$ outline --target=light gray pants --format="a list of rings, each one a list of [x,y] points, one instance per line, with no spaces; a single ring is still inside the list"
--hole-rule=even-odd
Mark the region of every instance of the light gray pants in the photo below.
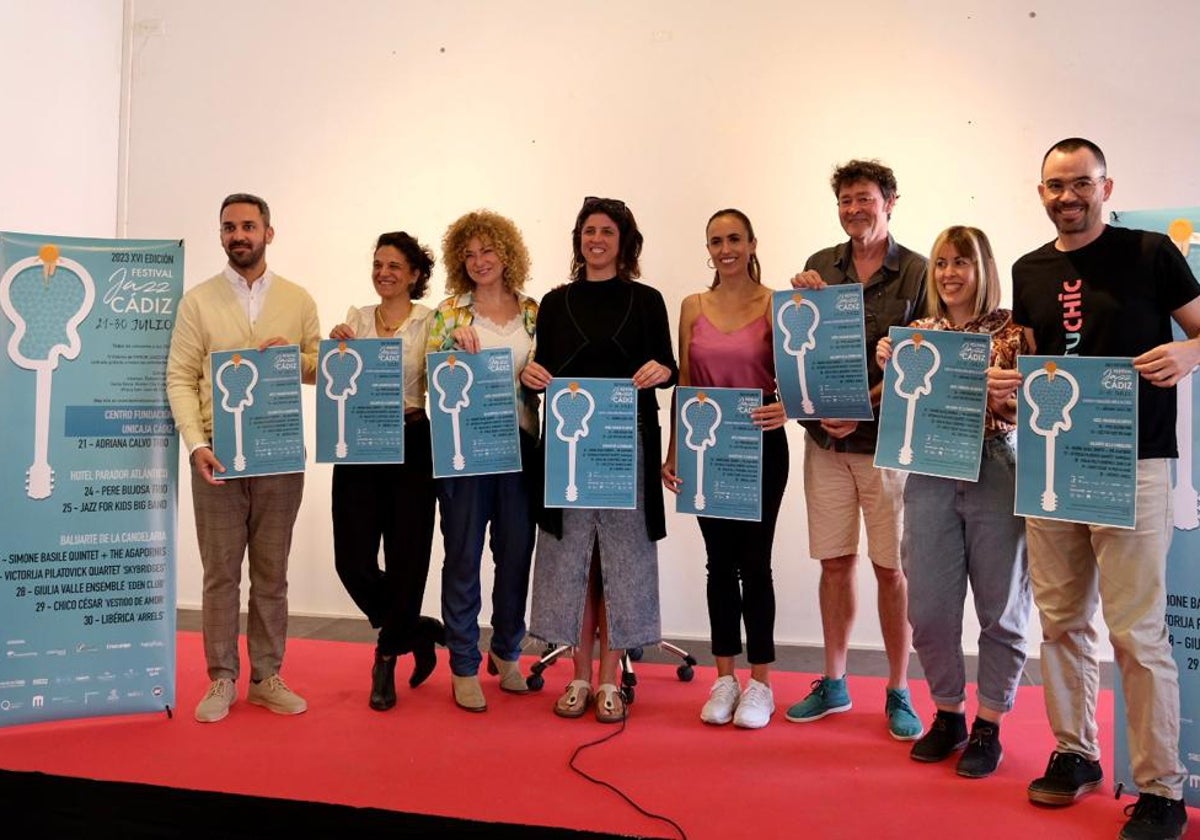
[[[913,631],[913,641],[936,704],[953,705],[966,700],[966,678],[962,645],[963,608],[969,581],[980,626],[977,689],[979,705],[996,712],[1011,710],[1026,659],[1026,635],[1031,606],[1024,519],[1014,515],[1015,465],[1012,447],[1004,436],[986,440],[977,483],[915,474],[909,475],[904,492],[903,566],[908,580],[908,612]]]

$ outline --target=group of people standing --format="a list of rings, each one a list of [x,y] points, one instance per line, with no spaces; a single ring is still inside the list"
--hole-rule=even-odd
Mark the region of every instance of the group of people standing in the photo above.
[[[796,288],[862,283],[872,403],[878,405],[892,325],[976,332],[992,336],[983,458],[976,483],[875,469],[876,422],[827,420],[804,422],[804,491],[811,556],[822,564],[818,596],[825,646],[824,672],[785,717],[805,724],[852,708],[846,677],[860,532],[864,523],[890,672],[883,707],[891,737],[912,743],[911,758],[930,763],[959,753],[957,772],[972,779],[990,775],[1002,760],[1000,725],[1016,697],[1032,600],[1041,612],[1047,709],[1057,742],[1045,774],[1028,786],[1031,801],[1067,805],[1101,782],[1095,708],[1099,681],[1093,613],[1103,608],[1126,696],[1134,777],[1141,793],[1122,838],[1180,837],[1186,824],[1179,754],[1179,684],[1165,628],[1165,559],[1171,535],[1168,463],[1174,456],[1175,384],[1200,362],[1200,288],[1178,251],[1164,235],[1106,227],[1101,210],[1112,189],[1103,153],[1089,140],[1069,137],[1045,153],[1038,191],[1058,237],[1013,266],[1013,312],[1000,308],[1000,277],[985,233],[960,225],[940,233],[927,260],[895,242],[888,224],[899,194],[893,171],[876,161],[853,160],[835,170],[831,183],[848,241],[815,253],[790,283]],[[664,458],[656,390],[679,386],[761,388],[765,399],[751,419],[763,432],[762,519],[748,522],[698,517],[707,553],[707,600],[717,677],[699,717],[710,725],[766,726],[776,709],[770,680],[776,607],[770,556],[790,464],[784,411],[776,396],[769,289],[763,285],[752,222],[736,208],[714,212],[704,232],[714,278],[707,289],[684,299],[678,323],[678,364],[663,296],[638,280],[643,239],[632,211],[618,199],[588,197],[573,225],[571,279],[536,302],[524,293],[530,258],[515,224],[490,210],[471,212],[451,224],[441,243],[449,296],[432,310],[416,302],[427,291],[434,254],[405,232],[385,233],[377,240],[371,277],[380,302],[351,309],[329,336],[404,338],[405,464],[334,466],[332,506],[336,570],[354,601],[379,631],[368,703],[381,712],[396,704],[395,662],[412,652],[414,688],[436,668],[435,644],[448,647],[454,702],[468,712],[486,711],[479,646],[480,576],[485,534],[495,565],[488,669],[507,693],[529,691],[518,665],[532,568],[531,636],[573,648],[573,675],[554,705],[555,714],[617,723],[629,714],[618,676],[622,652],[660,641],[657,544],[667,533],[663,489],[680,493],[673,422]],[[230,262],[223,273],[188,291],[180,307],[168,367],[168,397],[191,462],[197,530],[204,571],[203,625],[210,686],[194,714],[202,722],[222,720],[236,699],[238,612],[242,559],[249,552],[249,701],[286,715],[305,711],[306,702],[279,677],[286,631],[286,567],[303,474],[225,480],[211,449],[210,352],[252,346],[300,344],[303,381],[314,382],[319,329],[312,297],[267,268],[264,249],[274,235],[265,201],[235,193],[221,207],[221,241]],[[1137,526],[1130,530],[1014,516],[1016,356],[1033,353],[1131,356],[1140,375]],[[630,378],[637,390],[638,503],[632,511],[542,507],[538,395],[560,377]],[[425,402],[425,351],[512,349],[523,467],[519,473],[433,480]],[[969,727],[961,624],[968,583],[981,627],[975,717]],[[441,621],[420,615],[432,544],[435,504],[440,511],[444,551]],[[928,732],[913,708],[906,680],[910,647],[919,655],[936,708]],[[743,651],[743,625],[750,679],[741,685],[734,664]],[[1062,292],[1071,292],[1072,318],[1064,318]],[[1172,318],[1189,338],[1172,341]]]

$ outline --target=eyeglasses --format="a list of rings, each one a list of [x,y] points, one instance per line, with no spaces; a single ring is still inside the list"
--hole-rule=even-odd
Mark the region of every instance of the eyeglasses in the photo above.
[[[1078,178],[1069,182],[1064,182],[1056,179],[1043,182],[1042,186],[1046,194],[1053,198],[1061,197],[1068,189],[1076,195],[1082,198],[1090,197],[1099,185],[1107,179],[1104,175],[1096,178]]]

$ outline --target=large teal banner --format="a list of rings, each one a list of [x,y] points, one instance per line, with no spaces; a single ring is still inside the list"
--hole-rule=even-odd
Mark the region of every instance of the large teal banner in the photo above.
[[[0,726],[69,718],[161,710],[175,706],[175,568],[178,444],[165,392],[166,357],[183,282],[183,247],[180,241],[101,240],[0,233],[0,427],[5,435],[0,460]]]
[[[1173,474],[1172,495],[1175,530],[1167,562],[1167,590],[1166,621],[1179,671],[1181,706],[1180,756],[1189,774],[1184,787],[1185,800],[1191,806],[1200,808],[1200,561],[1200,497],[1197,490],[1200,449],[1197,445],[1194,418],[1200,417],[1200,388],[1195,372],[1177,385],[1178,405],[1176,432],[1180,455]],[[1125,227],[1157,231],[1168,235],[1184,255],[1193,273],[1200,278],[1200,206],[1190,208],[1112,213],[1112,224]],[[1117,690],[1115,709],[1116,779],[1130,791],[1134,789],[1130,768],[1130,755],[1126,727],[1126,712],[1122,692]],[[1182,331],[1175,325],[1176,338],[1184,338]]]

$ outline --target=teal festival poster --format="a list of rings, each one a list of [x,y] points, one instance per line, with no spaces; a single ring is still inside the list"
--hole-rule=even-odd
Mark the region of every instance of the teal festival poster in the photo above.
[[[251,348],[210,353],[213,415],[213,453],[226,470],[218,476],[223,480],[278,474],[303,472],[305,464],[301,395],[300,353],[298,345],[283,345],[259,350]]]
[[[433,476],[439,478],[519,472],[522,468],[512,349],[505,347],[471,353],[461,350],[431,352],[427,354],[428,389],[430,410]]]
[[[1015,513],[1019,515],[1125,528],[1134,527],[1136,499],[1137,424],[1136,374],[1131,359],[1115,357],[1019,355],[1016,365],[1024,380],[1018,390],[1016,490]]]
[[[751,420],[750,413],[762,405],[762,392],[758,389],[680,387],[676,388],[676,474],[683,481],[676,497],[676,512],[714,518],[761,522],[762,472],[762,432]]]
[[[1186,769],[1184,797],[1189,806],[1200,807],[1200,562],[1200,494],[1197,489],[1200,478],[1200,451],[1194,419],[1200,416],[1200,385],[1194,372],[1177,385],[1176,435],[1179,455],[1173,470],[1171,494],[1175,530],[1167,559],[1166,625],[1178,668],[1181,710],[1180,757]],[[1183,254],[1194,275],[1200,278],[1200,207],[1174,209],[1113,212],[1110,220],[1115,225],[1159,232],[1167,235]],[[1135,791],[1130,764],[1130,752],[1126,724],[1126,710],[1118,673],[1115,697],[1115,778],[1129,792]],[[1176,340],[1187,338],[1177,324],[1172,325]]]
[[[545,391],[545,470],[544,505],[551,508],[636,509],[637,474],[637,392],[632,380],[607,378],[553,378]]]
[[[177,511],[178,442],[165,391],[166,360],[177,307],[183,291],[183,247],[180,241],[83,239],[0,232],[0,378],[5,396],[0,411],[7,442],[0,457],[0,613],[4,616],[0,662],[0,726],[78,717],[161,711],[175,706],[175,558]]]
[[[973,482],[977,481],[982,451],[987,394],[986,371],[992,343],[989,334],[894,327],[889,330],[893,351],[884,371],[878,438],[873,464],[878,467]]]
[[[874,420],[869,394],[862,285],[857,283],[847,283],[818,289],[797,289],[774,292],[772,296],[773,349],[779,395],[789,419],[812,420],[829,419]]]
[[[317,369],[316,408],[316,463],[376,464],[404,462],[403,339],[389,339],[356,339],[348,341],[324,340],[320,342]]]

